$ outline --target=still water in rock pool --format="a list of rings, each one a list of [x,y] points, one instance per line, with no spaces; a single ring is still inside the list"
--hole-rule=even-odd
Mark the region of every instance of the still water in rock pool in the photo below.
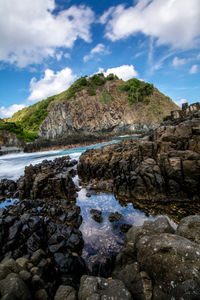
[[[156,217],[148,217],[143,213],[138,210],[134,209],[133,205],[130,203],[123,207],[115,198],[114,194],[102,193],[96,193],[92,191],[89,192],[92,197],[87,197],[88,191],[84,188],[80,187],[80,188],[76,202],[81,209],[81,214],[84,219],[80,228],[82,232],[85,243],[83,254],[83,257],[88,260],[93,255],[104,255],[112,253],[118,250],[123,244],[124,235],[120,234],[120,224],[124,223],[127,224],[132,224],[137,226],[142,225],[145,220],[149,219],[153,219]],[[50,160],[66,155],[69,155],[71,159],[79,159],[80,155],[87,149],[96,148],[119,141],[119,138],[109,142],[65,150],[61,150],[41,152],[27,154],[25,153],[11,154],[0,156],[0,179],[5,178],[16,180],[23,174],[25,166],[32,164],[34,165],[41,162],[45,159]],[[90,212],[91,209],[97,209],[102,211],[103,222],[99,223],[94,221]],[[108,218],[110,213],[116,211],[124,216],[120,221],[111,223]],[[11,202],[6,201],[0,203],[0,207],[5,207],[8,205],[12,205],[16,199],[12,199]],[[78,185],[79,183],[78,176],[76,176],[73,181]]]

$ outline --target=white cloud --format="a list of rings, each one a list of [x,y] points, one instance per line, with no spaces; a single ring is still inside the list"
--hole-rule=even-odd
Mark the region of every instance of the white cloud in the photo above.
[[[183,104],[189,102],[185,99],[183,98],[174,102],[179,106],[181,106]]]
[[[175,57],[174,58],[172,62],[172,65],[175,67],[177,67],[185,64],[187,61],[185,58],[181,58]]]
[[[195,64],[194,66],[193,64],[189,71],[189,74],[196,74],[198,71],[198,65]]]
[[[133,65],[122,65],[122,66],[114,68],[111,68],[107,69],[104,73],[102,68],[99,68],[98,72],[103,72],[105,76],[107,76],[112,73],[116,75],[121,79],[125,80],[125,81],[134,77],[138,76],[138,74]]]
[[[71,69],[67,67],[67,68],[63,69],[60,71],[54,73],[54,71],[50,69],[46,69],[44,75],[44,77],[37,81],[35,77],[31,79],[30,86],[30,95],[28,98],[29,101],[38,101],[46,98],[53,95],[61,92],[65,90],[72,84],[76,77],[77,76],[73,73]]]
[[[63,52],[61,51],[57,53],[56,52],[56,57],[57,61],[60,61],[63,55]]]
[[[140,32],[148,36],[156,37],[156,45],[169,45],[175,48],[187,49],[192,48],[197,45],[197,39],[200,34],[200,9],[199,0],[183,0],[179,1],[171,0],[139,0],[135,6],[125,8],[125,5],[119,5],[111,8],[103,14],[100,20],[104,25],[107,21],[106,30],[106,37],[113,41],[128,37],[128,36],[136,34]]]
[[[106,55],[110,53],[108,50],[109,49],[106,49],[105,45],[101,43],[97,44],[90,52],[91,53],[83,57],[84,62],[86,62],[94,57],[95,54],[102,54]]]
[[[197,59],[200,59],[200,52],[197,56]]]
[[[11,63],[15,63],[21,68],[33,63],[40,63],[45,58],[50,57],[54,57],[58,48],[60,47],[67,48],[72,48],[75,41],[80,38],[87,42],[91,42],[90,29],[91,24],[94,20],[94,13],[90,8],[83,5],[79,6],[72,6],[68,9],[61,11],[57,14],[53,14],[53,10],[55,9],[55,0],[18,0],[17,5],[15,0],[0,1],[1,18],[0,19],[0,39],[1,43],[0,56],[0,60]]]
[[[11,117],[14,113],[24,108],[26,106],[23,104],[14,104],[12,105],[7,107],[3,106],[0,107],[0,117],[3,118],[7,118]]]

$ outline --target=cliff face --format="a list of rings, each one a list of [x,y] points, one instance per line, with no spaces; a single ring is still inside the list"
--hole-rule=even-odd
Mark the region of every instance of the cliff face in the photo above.
[[[148,103],[142,103],[138,102],[131,105],[127,99],[127,93],[125,92],[119,93],[119,86],[123,82],[119,80],[115,80],[111,81],[108,81],[100,88],[95,91],[95,95],[90,96],[86,88],[76,93],[71,99],[60,101],[54,104],[48,115],[39,128],[38,135],[40,139],[54,140],[59,139],[63,139],[74,136],[85,136],[106,137],[114,135],[128,134],[144,132],[159,124],[165,114],[169,114],[171,110],[177,109],[177,106],[173,103],[171,99],[165,96],[156,89],[153,89],[153,93],[149,96]]]
[[[13,133],[6,130],[0,130],[0,148],[1,146],[10,147],[18,147],[20,148],[24,146],[24,142],[20,139]]]

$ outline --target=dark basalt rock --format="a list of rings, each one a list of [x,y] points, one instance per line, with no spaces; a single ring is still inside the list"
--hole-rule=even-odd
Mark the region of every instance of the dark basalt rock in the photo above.
[[[195,216],[190,216],[183,218],[180,222],[176,231],[176,234],[184,237],[198,244],[200,244],[200,216],[194,215]]]
[[[91,299],[104,299],[127,300],[131,300],[132,298],[130,294],[122,282],[123,281],[117,280],[110,280],[99,277],[87,276],[83,276],[81,279],[81,283],[78,295],[78,299],[80,300]]]
[[[44,160],[43,162],[34,166],[30,165],[30,166],[25,167],[24,175],[19,178],[17,182],[7,179],[2,179],[0,182],[0,197],[4,198],[5,197],[10,198],[8,197],[24,199],[28,198],[30,200],[49,198],[65,199],[69,201],[75,200],[76,196],[76,187],[71,177],[76,175],[76,171],[73,167],[77,164],[77,160],[70,160],[69,156],[57,158],[53,161]],[[30,202],[30,206],[34,204]]]
[[[102,212],[98,210],[94,209],[91,209],[90,212],[92,215],[92,217],[96,222],[101,223],[103,221]]]
[[[132,139],[125,140],[115,144],[102,147],[98,149],[89,149],[81,155],[78,166],[78,173],[83,183],[87,185],[91,185],[98,189],[101,185],[104,190],[108,190],[108,182],[117,197],[125,200],[139,203],[138,207],[141,208],[143,203],[147,206],[149,211],[153,208],[154,213],[162,203],[162,212],[166,211],[170,214],[173,208],[173,204],[177,204],[177,209],[175,208],[173,214],[177,216],[177,211],[180,211],[180,216],[186,216],[191,213],[200,211],[200,136],[197,129],[200,127],[200,105],[191,105],[176,117],[174,114],[159,127],[152,131],[150,136],[136,140]],[[171,206],[169,212],[167,210],[170,204]]]
[[[143,226],[135,227],[131,227],[126,236],[126,245],[120,252],[117,257],[116,262],[115,269],[112,276],[123,281],[125,285],[131,293],[133,298],[138,300],[151,299],[178,299],[182,297],[182,299],[198,299],[200,296],[200,284],[199,280],[200,270],[200,249],[199,245],[181,236],[177,235],[173,228],[171,227],[167,218],[160,218],[154,221],[146,221]],[[195,219],[192,215],[190,222],[192,229],[192,218],[194,218],[194,235],[195,233]],[[184,220],[179,223],[185,224],[187,220]]]
[[[112,212],[110,213],[108,218],[110,222],[117,222],[121,219],[123,219],[123,218],[122,214],[121,214],[117,212],[114,213]]]
[[[124,223],[120,224],[120,232],[122,233],[126,233],[132,226],[132,225]]]
[[[15,198],[16,194],[17,187],[17,183],[15,181],[8,179],[2,179],[0,182],[0,196],[5,197],[11,197]]]

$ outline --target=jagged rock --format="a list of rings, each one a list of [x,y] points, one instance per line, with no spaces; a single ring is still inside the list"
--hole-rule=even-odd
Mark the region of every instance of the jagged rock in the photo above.
[[[2,296],[7,295],[12,295],[15,299],[20,300],[31,300],[31,296],[29,291],[26,285],[23,281],[18,275],[14,273],[10,273],[6,278],[0,281],[0,292]]]
[[[123,219],[123,218],[122,214],[121,214],[117,212],[114,213],[112,212],[110,213],[108,218],[110,222],[117,222],[121,219]]]
[[[100,277],[86,276],[86,275],[81,278],[81,282],[79,292],[78,294],[79,300],[83,300],[87,299],[89,300],[96,299],[100,300],[101,299],[110,300],[108,299],[123,300],[129,299],[131,300],[132,298],[129,292],[125,287],[121,280],[108,280]]]
[[[195,216],[190,216],[183,218],[180,222],[176,231],[176,235],[177,234],[186,238],[196,243],[200,244],[200,216],[194,215]]]
[[[96,222],[101,223],[103,221],[102,212],[99,210],[95,209],[91,209],[90,212],[92,215],[92,217]]]
[[[57,158],[53,161],[49,161],[45,160],[40,164],[33,166],[32,165],[25,167],[24,176],[20,177],[17,183],[19,191],[19,196],[21,199],[28,198],[34,199],[43,198],[48,198],[54,196],[54,198],[71,200],[76,198],[76,189],[71,177],[67,171],[69,168],[74,166],[77,162],[74,160],[70,161],[68,156],[66,157]]]
[[[0,182],[0,196],[14,197],[17,189],[17,185],[15,181],[8,179],[2,179]]]
[[[98,188],[102,183],[105,191],[107,188],[106,182],[113,186],[113,191],[118,197],[131,199],[136,201],[139,208],[144,201],[146,206],[152,207],[152,203],[170,203],[170,205],[177,203],[178,207],[183,207],[189,210],[189,204],[186,208],[185,202],[189,202],[197,205],[199,210],[199,203],[200,187],[199,183],[200,177],[200,138],[198,133],[193,128],[200,128],[200,118],[199,105],[196,104],[188,113],[183,113],[181,117],[166,121],[159,127],[152,132],[151,136],[139,140],[129,139],[116,144],[110,145],[97,149],[90,149],[81,155],[78,166],[78,173],[84,183]],[[163,210],[168,208],[163,206]]]
[[[77,300],[76,293],[76,291],[70,286],[60,285],[58,289],[54,298],[54,300]]]

